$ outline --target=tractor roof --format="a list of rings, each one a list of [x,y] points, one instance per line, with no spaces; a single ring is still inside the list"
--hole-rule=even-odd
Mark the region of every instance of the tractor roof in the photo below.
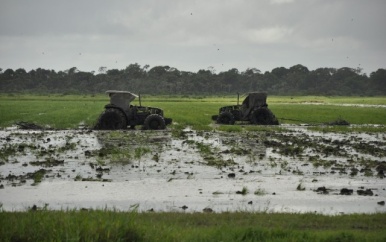
[[[109,90],[107,90],[106,93],[109,94],[121,94],[126,95],[124,94],[128,95],[126,94],[132,95],[136,97],[137,97],[139,96],[135,94],[127,91],[110,90]]]
[[[268,93],[262,92],[251,92],[247,94],[251,96],[252,95],[253,96],[264,97],[265,96],[266,98],[267,94]]]
[[[111,103],[120,106],[124,104],[122,103],[129,103],[139,96],[137,95],[127,91],[119,91],[113,90],[109,90],[105,92],[109,95]]]
[[[262,92],[250,92],[243,102],[247,107],[254,107],[261,106],[266,104],[267,94],[268,93]]]

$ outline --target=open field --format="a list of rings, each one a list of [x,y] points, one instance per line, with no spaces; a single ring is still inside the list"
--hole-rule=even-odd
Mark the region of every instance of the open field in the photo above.
[[[31,122],[59,129],[76,128],[81,124],[92,128],[103,109],[104,105],[108,103],[108,97],[103,95],[91,96],[41,96],[19,95],[0,95],[0,127],[8,127],[18,121]],[[339,119],[343,119],[352,124],[386,124],[386,97],[314,97],[275,97],[268,97],[269,107],[278,118],[281,124],[289,123],[296,124],[306,123],[311,124],[321,124]],[[197,130],[211,130],[214,128],[209,126],[212,122],[211,116],[218,113],[218,107],[236,104],[236,97],[164,97],[142,96],[142,105],[159,107],[164,109],[165,116],[172,118],[177,127],[183,127],[190,126]],[[138,105],[138,99],[133,103]]]
[[[105,96],[56,96],[0,95],[0,241],[386,241],[386,219],[386,184],[384,176],[386,169],[386,98],[306,97],[268,97],[269,107],[279,119],[281,126],[228,125],[220,126],[212,122],[211,115],[216,114],[220,106],[236,104],[236,97],[143,97],[142,105],[164,108],[165,116],[173,119],[174,124],[164,131],[125,130],[121,131],[89,131],[109,99]],[[47,126],[58,130],[22,130],[11,126],[20,120]],[[333,126],[324,124],[339,119],[347,120],[351,126]]]

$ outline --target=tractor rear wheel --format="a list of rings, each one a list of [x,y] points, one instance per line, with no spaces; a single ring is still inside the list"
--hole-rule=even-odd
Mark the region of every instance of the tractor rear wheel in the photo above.
[[[165,121],[163,117],[157,114],[152,114],[147,117],[146,118],[144,122],[144,129],[147,130],[161,130],[166,128],[166,126]]]
[[[217,123],[220,124],[226,124],[233,125],[235,123],[235,119],[233,114],[229,112],[222,112],[222,114],[221,112],[217,118]]]
[[[98,122],[95,128],[97,129],[104,130],[111,130],[124,129],[127,127],[127,123],[126,118],[123,112],[118,109],[114,108],[107,108],[100,116],[98,120]]]
[[[252,112],[250,119],[250,120],[252,124],[263,125],[277,125],[279,124],[278,121],[273,113],[267,108],[259,108]]]

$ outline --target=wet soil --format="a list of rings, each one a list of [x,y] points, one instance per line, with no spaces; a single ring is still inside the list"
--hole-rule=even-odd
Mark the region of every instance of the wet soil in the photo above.
[[[33,208],[64,209],[116,209],[126,211],[135,208],[141,211],[179,211],[192,212],[253,211],[276,212],[314,212],[326,214],[386,212],[384,204],[386,197],[386,181],[384,177],[386,169],[386,133],[325,133],[312,131],[300,126],[283,126],[281,130],[253,132],[206,132],[187,129],[175,131],[145,131],[135,130],[113,131],[69,130],[24,130],[13,128],[0,130],[0,203],[2,210],[17,211]]]

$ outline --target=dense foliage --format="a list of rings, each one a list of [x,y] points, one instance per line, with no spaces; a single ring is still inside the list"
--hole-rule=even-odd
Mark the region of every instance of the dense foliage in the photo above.
[[[269,72],[261,73],[258,69],[252,68],[241,72],[235,68],[217,74],[211,70],[200,70],[196,73],[183,71],[167,66],[156,66],[150,69],[148,65],[142,67],[136,62],[121,70],[100,67],[98,73],[80,71],[75,67],[59,72],[39,68],[28,72],[21,68],[16,70],[8,69],[4,70],[0,68],[0,92],[7,93],[23,92],[44,93],[101,93],[108,89],[125,90],[130,90],[137,93],[156,94],[177,94],[181,95],[194,94],[208,94],[243,93],[256,90],[265,91],[272,95],[364,95],[368,96],[377,95],[386,95],[386,69],[379,69],[368,76],[362,73],[360,68],[354,69],[346,67],[338,69],[332,68],[320,68],[311,71],[306,67],[299,64],[289,68],[281,67],[276,68]]]

